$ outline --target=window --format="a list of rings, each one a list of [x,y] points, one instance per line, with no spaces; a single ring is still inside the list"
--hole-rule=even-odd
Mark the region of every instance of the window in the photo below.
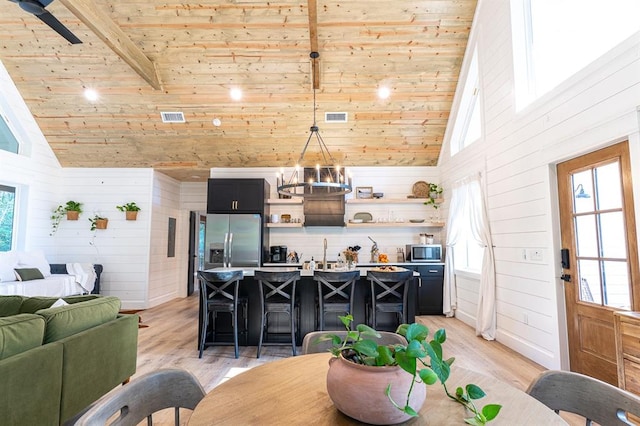
[[[0,185],[0,251],[10,251],[13,246],[15,207],[15,187]]]
[[[0,114],[0,150],[2,150],[17,154],[19,151],[19,144],[5,117]]]
[[[516,98],[517,108],[521,109],[535,99],[548,92],[618,44],[639,30],[638,19],[640,12],[640,2],[636,0],[611,0],[605,3],[601,2],[578,0],[556,0],[552,1],[512,0],[512,19],[514,62],[514,71],[516,82]]]
[[[479,78],[477,58],[477,50],[474,49],[471,62],[464,85],[451,139],[451,155],[454,155],[461,150],[481,138],[481,119],[479,103]]]
[[[484,247],[480,246],[469,232],[467,231],[461,235],[460,241],[454,246],[454,259],[456,269],[480,273],[482,266],[482,262],[484,254]]]

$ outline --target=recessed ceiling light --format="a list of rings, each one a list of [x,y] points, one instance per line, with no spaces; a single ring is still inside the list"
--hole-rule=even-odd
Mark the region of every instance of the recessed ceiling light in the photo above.
[[[242,90],[238,88],[232,88],[230,92],[230,95],[232,99],[237,101],[242,99]]]
[[[89,88],[88,88],[84,90],[84,95],[86,99],[92,102],[96,101],[99,99],[99,95],[97,91],[93,89]]]
[[[379,98],[382,99],[386,99],[390,97],[391,91],[388,87],[384,86],[380,86],[382,87],[379,87],[377,93]]]
[[[217,127],[221,125],[221,120],[218,118],[214,118],[212,121],[213,125]]]

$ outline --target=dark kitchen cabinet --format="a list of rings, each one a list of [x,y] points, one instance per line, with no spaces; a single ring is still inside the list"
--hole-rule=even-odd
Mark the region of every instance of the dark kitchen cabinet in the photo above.
[[[416,265],[409,268],[420,273],[421,282],[418,291],[418,298],[417,315],[443,315],[443,292],[444,270],[444,265],[438,264],[436,265]]]
[[[207,213],[265,213],[265,202],[268,197],[270,189],[269,185],[265,179],[208,179],[207,207]]]

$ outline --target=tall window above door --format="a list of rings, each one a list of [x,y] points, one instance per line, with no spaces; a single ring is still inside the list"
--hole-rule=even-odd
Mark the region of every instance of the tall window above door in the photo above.
[[[0,150],[2,150],[17,154],[19,151],[19,144],[17,139],[14,133],[11,129],[8,122],[4,116],[0,114]]]
[[[533,101],[551,90],[585,67],[590,63],[639,30],[640,0],[610,0],[606,2],[577,0],[511,0],[514,67],[516,90],[516,108],[520,110]]]
[[[477,53],[477,49],[474,48],[471,61],[469,66],[464,84],[462,87],[462,93],[450,141],[451,153],[452,156],[474,142],[480,139],[481,135],[481,117],[479,101],[480,90]]]

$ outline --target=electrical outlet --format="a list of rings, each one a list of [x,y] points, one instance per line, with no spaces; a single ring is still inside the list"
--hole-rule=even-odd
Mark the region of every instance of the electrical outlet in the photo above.
[[[543,251],[540,249],[531,249],[528,254],[528,257],[530,261],[538,262],[542,262],[543,260]]]

